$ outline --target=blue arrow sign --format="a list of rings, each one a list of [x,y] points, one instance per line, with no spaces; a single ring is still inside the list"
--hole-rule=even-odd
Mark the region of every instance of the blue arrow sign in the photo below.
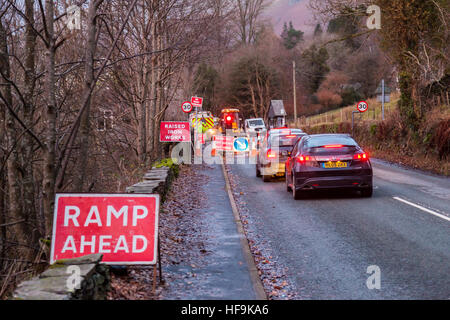
[[[249,149],[249,143],[247,138],[235,138],[233,143],[234,151],[242,152],[250,150]]]

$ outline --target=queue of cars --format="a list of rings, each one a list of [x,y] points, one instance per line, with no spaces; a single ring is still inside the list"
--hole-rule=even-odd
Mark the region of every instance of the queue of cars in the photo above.
[[[368,155],[349,134],[320,134],[308,135],[299,129],[277,128],[268,131],[262,139],[256,161],[256,176],[262,178],[265,183],[278,176],[285,176],[286,190],[292,193],[294,199],[299,199],[307,193],[315,190],[332,189],[357,190],[364,197],[371,197],[373,192],[373,176],[372,167]]]
[[[267,182],[276,177],[285,177],[286,190],[292,193],[293,199],[299,199],[309,192],[316,190],[342,189],[346,190],[359,191],[363,197],[371,197],[373,192],[373,175],[371,163],[368,155],[349,134],[320,134],[308,135],[300,129],[284,127],[267,129],[262,118],[246,119],[243,123],[238,109],[227,108],[222,110],[221,115],[217,120],[215,128],[210,129],[213,137],[219,130],[222,134],[228,130],[238,133],[244,134],[248,137],[257,137],[257,151],[255,170],[256,176]]]

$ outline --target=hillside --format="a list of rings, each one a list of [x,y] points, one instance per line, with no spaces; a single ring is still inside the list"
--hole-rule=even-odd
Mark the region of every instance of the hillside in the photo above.
[[[313,15],[311,11],[307,6],[309,1],[307,0],[275,0],[271,6],[267,10],[266,14],[271,20],[275,30],[277,34],[281,34],[284,22],[292,21],[295,28],[304,31],[305,33],[309,33],[313,31],[315,24],[313,21]]]

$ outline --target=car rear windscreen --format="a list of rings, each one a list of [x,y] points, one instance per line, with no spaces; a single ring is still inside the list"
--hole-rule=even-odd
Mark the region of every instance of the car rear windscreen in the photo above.
[[[290,147],[294,145],[304,134],[292,134],[288,135],[278,135],[272,136],[270,140],[270,145],[272,146],[285,147]]]
[[[335,136],[331,135],[329,136],[318,136],[316,137],[312,136],[307,140],[305,144],[305,148],[311,152],[320,153],[325,153],[348,152],[354,150],[359,147],[355,140],[348,136]]]

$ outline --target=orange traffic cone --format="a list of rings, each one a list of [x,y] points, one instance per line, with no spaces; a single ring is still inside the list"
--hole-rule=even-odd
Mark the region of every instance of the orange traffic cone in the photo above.
[[[196,157],[200,157],[201,156],[201,152],[202,150],[200,141],[197,140],[195,143],[195,155]]]

